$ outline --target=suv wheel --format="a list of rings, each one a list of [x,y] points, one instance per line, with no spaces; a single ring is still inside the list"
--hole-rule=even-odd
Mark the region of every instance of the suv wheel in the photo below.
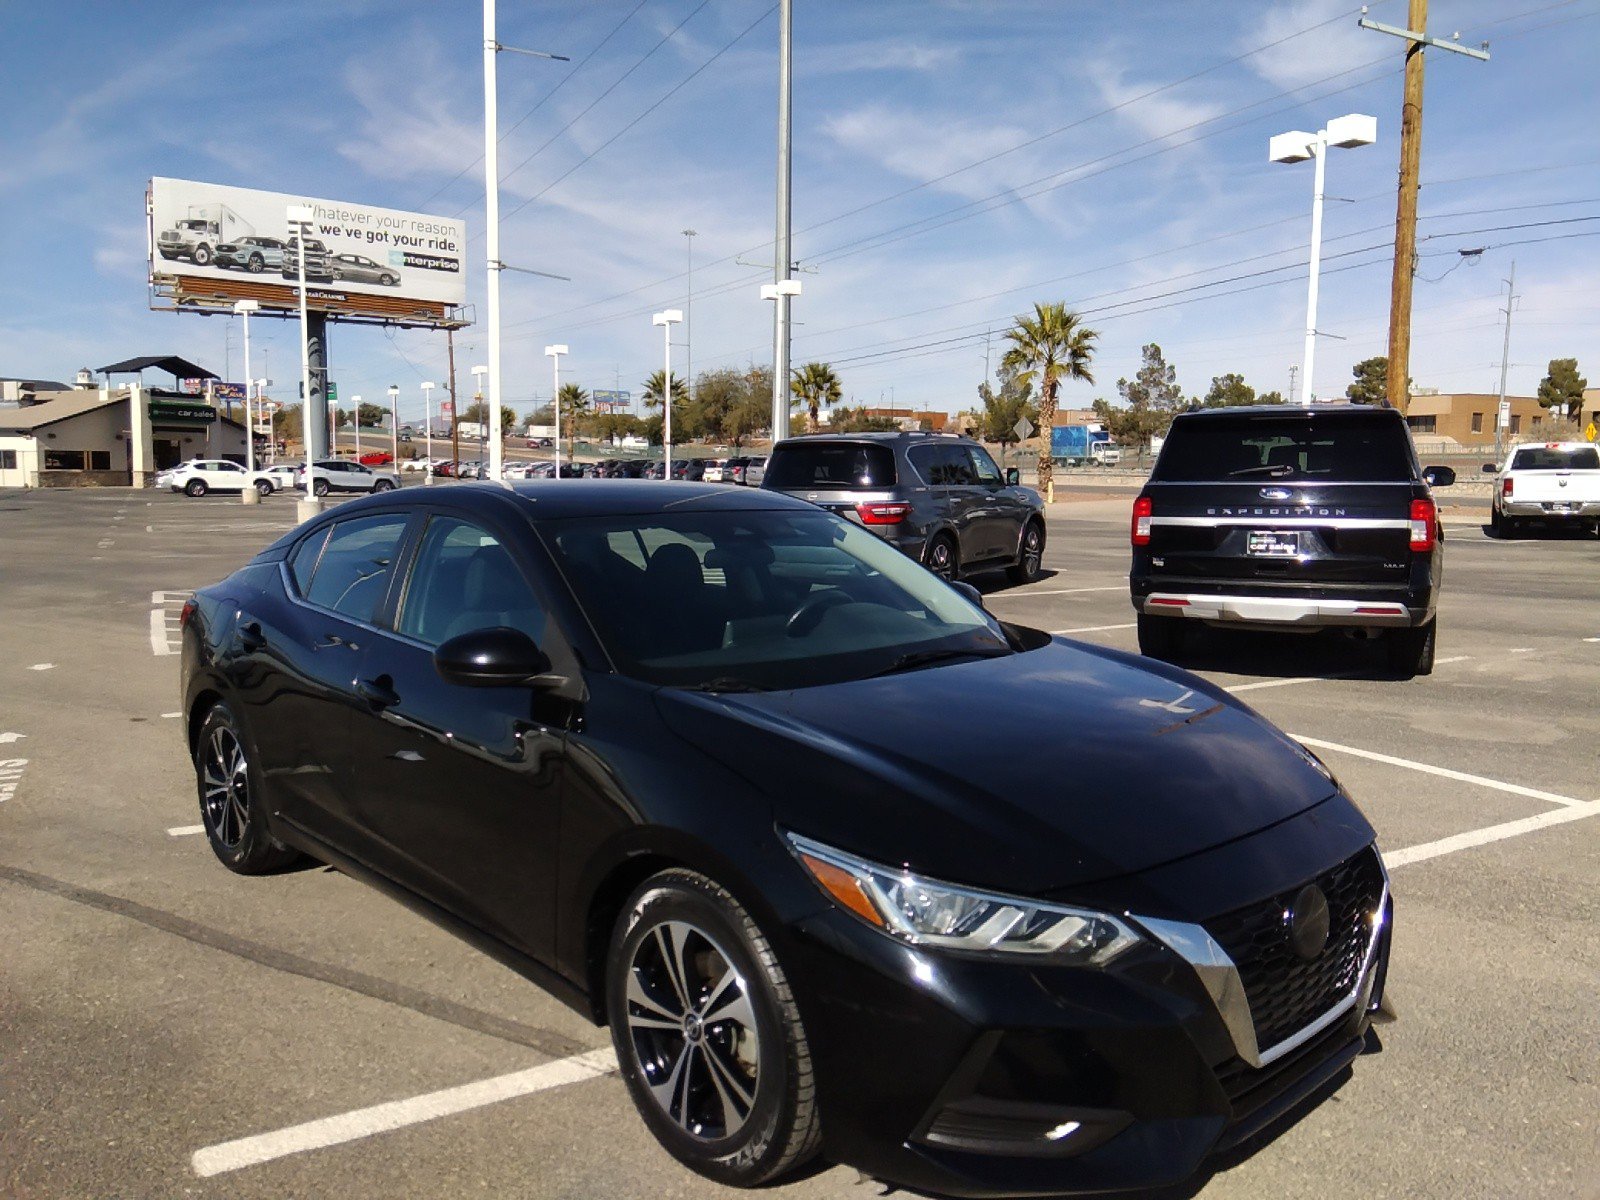
[[[274,486],[271,481],[264,479],[256,480],[254,485],[259,494],[264,498],[271,495],[274,490]]]
[[[396,486],[393,482],[387,479],[379,479],[374,482],[372,489],[372,493],[382,493],[392,489]]]
[[[939,534],[929,541],[924,557],[924,565],[932,572],[948,582],[959,578],[959,565],[957,548],[953,539],[947,534]]]
[[[1437,617],[1420,626],[1390,631],[1387,637],[1388,662],[1391,672],[1402,678],[1431,675],[1434,667]]]
[[[1176,663],[1181,654],[1185,631],[1182,618],[1162,617],[1141,613],[1137,615],[1137,636],[1140,653],[1147,657],[1163,661]]]
[[[1018,562],[1007,569],[1008,576],[1012,583],[1022,585],[1037,581],[1042,573],[1042,557],[1045,541],[1045,534],[1042,524],[1033,520],[1026,526],[1022,537]]]
[[[208,712],[196,741],[194,761],[202,819],[211,847],[222,864],[238,874],[259,874],[279,869],[299,859],[299,853],[274,841],[266,827],[264,815],[256,799],[260,796],[255,776],[232,712],[221,702]]]
[[[748,1187],[762,1184],[808,1160],[820,1146],[820,1129],[809,1043],[790,988],[771,946],[745,909],[723,888],[696,872],[673,868],[650,878],[632,895],[612,934],[606,988],[607,1012],[619,1067],[640,1115],[664,1148],[688,1167],[721,1183]]]
[[[319,478],[314,481],[313,488],[314,495],[318,497],[324,497],[330,492],[330,484],[328,480],[324,478]]]
[[[264,261],[263,256],[258,253],[252,253],[249,258],[247,264],[247,269],[249,273],[258,274],[262,272],[264,268]]]
[[[191,480],[185,485],[184,490],[187,495],[191,497],[199,497],[205,495],[208,489],[207,484],[202,480],[197,478]]]

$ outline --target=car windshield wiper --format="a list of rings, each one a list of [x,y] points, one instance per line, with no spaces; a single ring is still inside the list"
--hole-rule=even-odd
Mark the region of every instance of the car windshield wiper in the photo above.
[[[768,687],[745,679],[729,676],[721,676],[693,685],[685,685],[684,690],[702,692],[722,693],[749,692],[762,692],[772,690]]]
[[[1009,649],[944,648],[914,651],[900,655],[886,667],[863,678],[873,678],[915,669],[961,658],[991,658],[1008,656],[1016,652]]]
[[[1294,468],[1286,464],[1262,464],[1239,469],[1229,473],[1229,478],[1242,475],[1260,473],[1266,473],[1269,477],[1280,478],[1294,473]]]

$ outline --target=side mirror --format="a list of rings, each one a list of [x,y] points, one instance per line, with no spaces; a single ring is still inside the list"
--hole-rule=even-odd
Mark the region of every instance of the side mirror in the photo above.
[[[1453,485],[1457,479],[1454,470],[1447,466],[1436,465],[1426,468],[1423,473],[1423,477],[1430,487],[1445,487]]]
[[[551,673],[551,661],[524,632],[506,627],[490,627],[469,632],[447,640],[434,653],[434,666],[441,678],[456,685],[478,687],[519,685],[545,688],[557,686],[564,678]]]
[[[1482,466],[1482,472],[1490,474],[1498,474],[1498,465],[1494,463],[1484,463]]]
[[[1020,483],[1020,470],[1014,466],[1006,469],[1004,477],[1007,486],[1018,486]]]
[[[982,593],[974,586],[966,581],[954,580],[949,583],[950,587],[979,608],[984,609]]]

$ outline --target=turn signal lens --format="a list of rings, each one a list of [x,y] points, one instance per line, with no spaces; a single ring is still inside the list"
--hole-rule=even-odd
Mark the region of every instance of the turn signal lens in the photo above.
[[[1133,927],[1113,915],[1005,895],[982,892],[923,878],[903,869],[888,868],[791,834],[787,837],[799,861],[823,890],[839,904],[882,931],[911,944],[985,954],[1030,955],[1078,965],[1102,965],[1144,939]]]
[[[1141,495],[1135,502],[1133,509],[1131,536],[1131,543],[1135,546],[1146,546],[1150,544],[1153,507],[1153,502],[1151,498]]]
[[[1414,499],[1411,504],[1409,528],[1410,546],[1411,551],[1423,552],[1431,550],[1435,543],[1437,535],[1437,516],[1434,502],[1426,499]]]

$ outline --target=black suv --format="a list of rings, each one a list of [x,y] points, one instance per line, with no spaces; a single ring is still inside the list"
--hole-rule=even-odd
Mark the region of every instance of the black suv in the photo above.
[[[1134,505],[1131,535],[1133,550],[1130,585],[1142,653],[1167,660],[1180,653],[1185,619],[1219,625],[1277,629],[1356,628],[1386,636],[1390,668],[1404,677],[1430,674],[1434,660],[1437,598],[1442,574],[1443,538],[1430,488],[1455,482],[1448,466],[1420,470],[1403,416],[1395,409],[1342,404],[1299,407],[1255,406],[1189,412],[1176,417],[1148,481]]]
[[[868,433],[847,435],[809,435],[778,442],[767,462],[761,487],[799,497],[866,527],[950,581],[976,571],[1005,568],[1014,583],[1029,583],[1040,577],[1046,535],[1042,499],[1036,491],[1020,486],[1016,468],[1002,473],[984,447],[967,438],[923,433]]]

